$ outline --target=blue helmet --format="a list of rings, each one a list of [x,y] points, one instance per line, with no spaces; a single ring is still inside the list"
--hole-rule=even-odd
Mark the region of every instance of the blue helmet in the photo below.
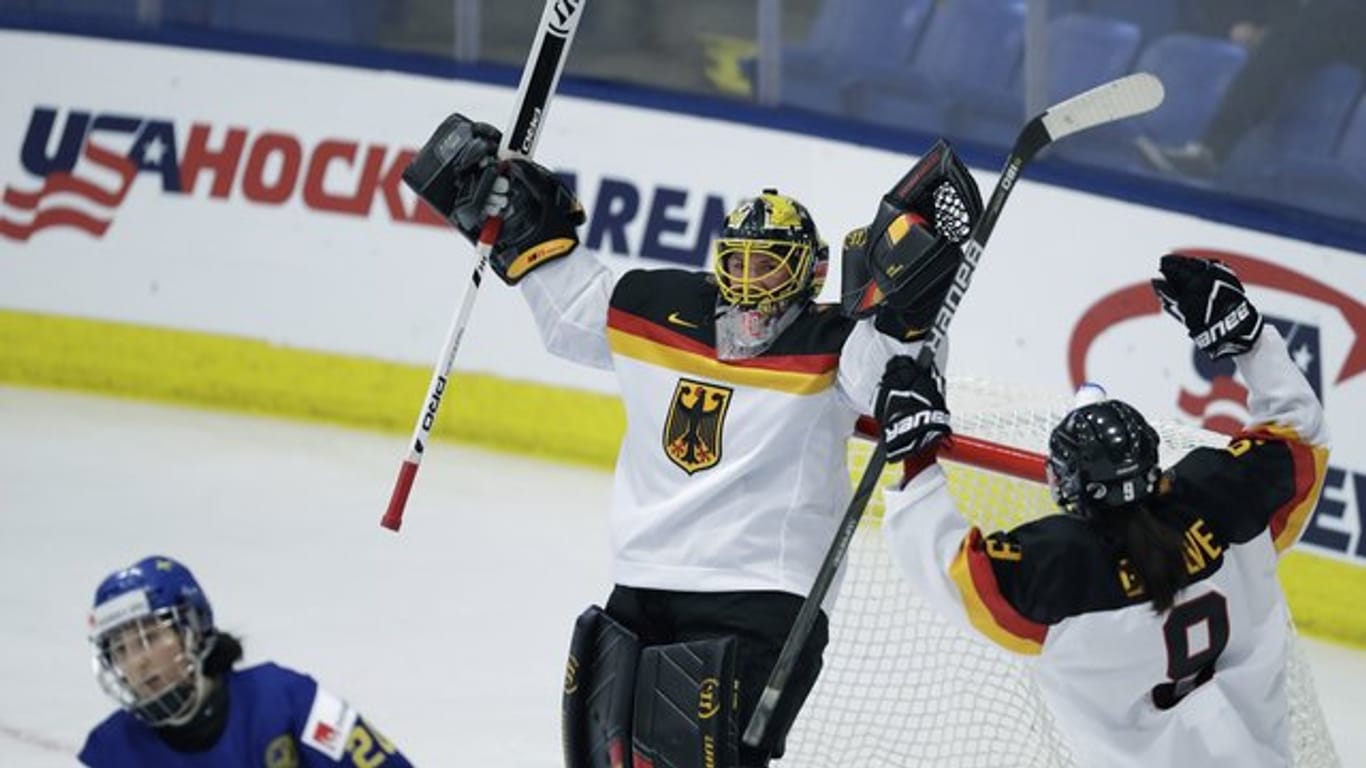
[[[128,711],[151,726],[184,724],[195,714],[205,692],[203,662],[213,647],[216,635],[211,605],[188,567],[168,557],[152,555],[106,577],[97,588],[89,620],[89,637],[93,646],[96,676],[104,690]]]
[[[1157,491],[1161,473],[1158,450],[1159,436],[1135,408],[1119,400],[1102,400],[1073,409],[1050,434],[1047,468],[1050,489],[1054,499],[1066,512],[1088,518],[1099,511],[1125,507],[1148,498]]]

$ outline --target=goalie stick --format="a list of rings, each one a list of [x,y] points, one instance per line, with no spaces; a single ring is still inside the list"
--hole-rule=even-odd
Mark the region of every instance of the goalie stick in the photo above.
[[[916,359],[921,366],[928,366],[944,343],[949,325],[968,286],[984,248],[1024,166],[1050,144],[1073,133],[1149,112],[1161,104],[1165,94],[1161,81],[1149,73],[1136,73],[1101,85],[1055,105],[1028,121],[1017,137],[986,208],[970,234],[954,281],[937,313],[928,337]],[[879,438],[811,588],[790,632],[742,737],[751,747],[760,745],[800,653],[810,634],[822,603],[845,556],[865,508],[886,465],[886,446]]]
[[[504,132],[498,153],[500,162],[515,158],[530,159],[541,133],[550,99],[554,92],[587,0],[546,0],[532,48],[521,76],[508,129]],[[476,265],[458,310],[453,319],[436,365],[411,439],[409,453],[402,463],[381,526],[397,532],[402,523],[406,503],[447,386],[451,368],[474,304],[492,248],[502,228],[503,220],[500,214],[490,216],[482,226],[476,245]]]

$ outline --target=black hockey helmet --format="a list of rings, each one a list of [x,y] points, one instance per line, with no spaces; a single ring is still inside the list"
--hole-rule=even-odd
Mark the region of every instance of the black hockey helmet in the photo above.
[[[1050,490],[1054,499],[1067,513],[1090,518],[1095,511],[1124,507],[1146,499],[1157,491],[1161,473],[1158,451],[1159,436],[1135,408],[1119,400],[1104,400],[1075,408],[1055,427],[1050,436],[1047,469]]]

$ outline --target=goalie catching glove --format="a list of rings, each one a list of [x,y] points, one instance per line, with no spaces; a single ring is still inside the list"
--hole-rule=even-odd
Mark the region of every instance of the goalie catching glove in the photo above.
[[[1248,352],[1262,332],[1263,320],[1257,309],[1247,300],[1242,284],[1232,269],[1217,260],[1194,258],[1178,254],[1169,254],[1161,258],[1160,268],[1163,278],[1152,279],[1152,284],[1164,310],[1184,323],[1191,337],[1199,348],[1215,359]]]
[[[934,456],[934,448],[940,440],[952,434],[950,415],[943,393],[943,379],[933,362],[927,369],[908,356],[896,356],[889,360],[879,386],[874,414],[881,426],[883,442],[889,462],[921,457],[928,463]]]
[[[528,160],[517,158],[499,163],[497,153],[502,134],[495,127],[454,114],[444,120],[404,171],[403,181],[472,242],[476,242],[486,218],[501,213],[503,224],[488,261],[498,277],[511,286],[536,267],[572,252],[580,243],[575,228],[585,220],[582,206],[567,185],[546,168]]]
[[[845,237],[842,270],[842,307],[847,316],[859,318],[876,315],[875,326],[885,334],[904,340],[919,339],[928,331],[951,286],[963,257],[962,247],[984,209],[976,183],[948,143],[940,139],[882,199],[872,224],[853,230]]]

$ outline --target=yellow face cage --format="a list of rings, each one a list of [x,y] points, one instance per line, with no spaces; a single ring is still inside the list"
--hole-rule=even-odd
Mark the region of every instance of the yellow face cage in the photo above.
[[[715,249],[713,267],[722,299],[735,306],[765,308],[792,298],[809,287],[812,264],[812,248],[808,244],[783,240],[763,240],[743,238],[718,239]]]

